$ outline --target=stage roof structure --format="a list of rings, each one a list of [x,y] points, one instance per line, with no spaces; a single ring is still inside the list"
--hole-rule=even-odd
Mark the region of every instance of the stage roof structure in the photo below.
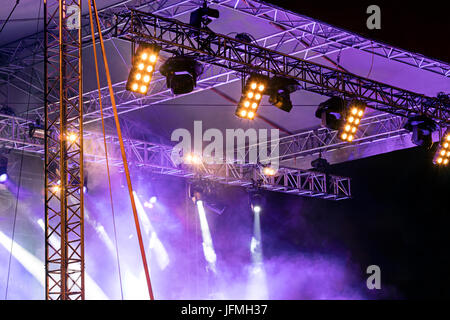
[[[403,128],[406,121],[405,115],[369,109],[362,121],[360,136],[351,144],[342,143],[336,136],[336,132],[320,127],[320,120],[313,116],[318,104],[326,100],[328,96],[306,90],[300,90],[290,95],[294,106],[289,114],[270,105],[265,97],[259,109],[260,117],[249,123],[233,115],[242,89],[239,72],[207,64],[194,92],[176,97],[166,88],[165,77],[155,72],[149,94],[143,97],[124,90],[131,63],[131,43],[119,37],[114,27],[121,15],[134,9],[187,23],[191,12],[203,5],[203,1],[187,0],[143,1],[100,1],[96,3],[100,11],[119,111],[124,122],[128,123],[128,137],[166,146],[175,144],[170,139],[171,132],[178,128],[192,129],[194,120],[202,120],[203,128],[231,129],[236,128],[279,128],[281,135],[280,146],[281,166],[309,170],[311,161],[320,154],[333,164],[415,146],[411,142],[411,133]],[[445,62],[368,39],[318,20],[260,1],[218,0],[207,3],[210,7],[219,10],[221,16],[208,26],[213,32],[233,38],[237,33],[246,32],[255,39],[255,45],[309,62],[403,90],[435,99],[439,92],[450,93],[450,64]],[[0,139],[3,147],[18,150],[24,149],[32,154],[42,153],[42,145],[23,136],[31,122],[43,115],[43,24],[39,19],[43,14],[39,1],[24,0],[4,30],[0,40],[0,104],[13,110],[16,118],[4,117],[0,119]],[[97,133],[100,128],[96,88],[87,10],[83,10],[81,21],[86,40],[83,51],[85,114],[85,127],[88,132]],[[106,80],[102,79],[104,96],[108,96]],[[163,60],[171,56],[166,52],[160,52]],[[3,10],[0,20],[6,19],[7,10]],[[441,124],[445,123],[445,114],[441,113]],[[14,122],[21,123],[23,127],[12,126]],[[436,132],[432,139],[436,141],[440,138]]]

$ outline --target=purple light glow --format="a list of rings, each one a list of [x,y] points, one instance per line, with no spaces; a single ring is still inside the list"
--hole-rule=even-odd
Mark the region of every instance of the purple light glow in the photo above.
[[[230,199],[237,207],[222,215],[209,214],[202,209],[202,203],[195,206],[190,202],[186,205],[185,180],[162,178],[158,187],[158,200],[152,210],[147,210],[136,195],[137,208],[143,232],[143,238],[151,273],[152,283],[156,299],[253,299],[257,298],[284,299],[356,299],[365,297],[354,285],[364,283],[344,261],[332,254],[313,255],[281,248],[278,254],[265,257],[262,265],[262,242],[267,243],[280,241],[265,233],[261,236],[259,221],[256,227],[247,212],[238,208],[239,200],[247,205],[247,195]],[[86,272],[89,276],[90,284],[86,283],[87,298],[120,299],[118,261],[125,299],[148,299],[144,276],[135,234],[135,229],[128,195],[120,187],[119,183],[113,186],[116,231],[118,246],[119,262],[116,258],[115,237],[107,184],[100,169],[97,174],[91,174],[89,196],[85,200],[85,242]],[[16,227],[37,238],[30,240],[17,238],[17,243],[39,259],[39,268],[43,269],[44,252],[43,225],[43,205],[32,197],[28,197],[20,203],[18,215],[29,218],[23,221],[33,221],[31,227],[21,220]],[[15,291],[14,299],[43,299],[43,290],[38,281],[25,282],[30,276],[30,271],[16,263],[12,264],[11,276],[24,282],[10,282],[10,289]],[[151,199],[151,189],[142,184],[135,190],[145,199]],[[11,224],[0,225],[2,233],[11,234]],[[9,252],[0,247],[0,261],[6,261]],[[0,292],[5,289],[5,279],[0,277]],[[204,238],[206,217],[209,237]],[[5,197],[14,203],[13,195],[8,192]],[[215,273],[207,271],[212,263],[215,267]],[[6,274],[4,265],[0,265],[0,274]],[[38,189],[29,190],[39,194],[41,185]],[[276,214],[267,210],[265,216]],[[34,232],[32,228],[38,228],[39,233]],[[229,220],[235,215],[236,221]],[[263,220],[260,225],[264,229]]]
[[[0,183],[3,183],[7,181],[8,179],[8,175],[5,173],[4,173],[0,175]]]

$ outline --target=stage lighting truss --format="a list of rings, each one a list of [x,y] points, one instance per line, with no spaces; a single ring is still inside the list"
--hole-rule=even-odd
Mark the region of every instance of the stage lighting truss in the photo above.
[[[340,129],[339,136],[342,141],[352,142],[354,139],[358,128],[364,113],[366,106],[363,102],[354,100],[349,103],[347,108],[343,124]]]
[[[435,156],[433,160],[434,164],[440,165],[447,166],[450,160],[450,130],[447,130],[446,134],[444,135],[438,148]]]
[[[126,85],[126,90],[146,95],[148,91],[150,82],[154,71],[156,63],[158,59],[160,49],[161,48],[154,44],[149,44],[141,43],[138,48],[133,58],[133,62]]]
[[[246,119],[253,120],[257,113],[257,111],[263,95],[268,85],[268,77],[262,75],[256,74],[250,75],[245,84],[243,90],[238,106],[235,113],[238,117]]]

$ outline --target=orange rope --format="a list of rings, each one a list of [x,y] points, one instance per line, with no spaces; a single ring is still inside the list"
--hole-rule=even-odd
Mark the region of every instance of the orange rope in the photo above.
[[[101,91],[99,75],[99,71],[97,55],[95,39],[95,33],[92,15],[91,5],[91,1],[89,0],[89,11],[90,23],[92,39],[94,55],[96,76],[98,91],[100,112],[101,114],[101,120],[103,136],[104,147],[105,151],[106,165],[108,179],[110,199],[110,203],[112,212],[113,224],[114,231],[116,252],[116,256],[118,267],[119,282],[120,286],[121,299],[123,300],[123,290],[120,265],[116,226],[115,219],[114,207],[113,203],[111,181],[110,174],[108,153],[107,149],[106,136],[104,121]]]
[[[111,81],[103,39],[95,0],[92,0],[100,41],[103,59],[105,67],[111,102],[113,109],[114,114],[114,118],[117,130],[120,146],[124,168],[126,176],[129,194],[131,202],[136,229],[140,250],[143,265],[147,283],[150,299],[154,301],[154,297],[150,279],[149,269],[147,263],[145,251],[142,239],[142,236],[133,193],[129,171],[125,150],[116,106],[114,94]]]

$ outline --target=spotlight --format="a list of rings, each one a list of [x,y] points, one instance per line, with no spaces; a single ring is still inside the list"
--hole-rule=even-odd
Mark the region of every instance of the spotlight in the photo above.
[[[344,141],[351,142],[353,141],[366,107],[365,103],[360,101],[354,100],[349,103],[346,109],[344,118],[345,120],[340,129],[338,134],[340,139]]]
[[[58,181],[56,185],[53,185],[50,189],[52,193],[57,194],[59,193],[61,189],[60,185],[60,181]]]
[[[69,132],[66,136],[67,140],[72,143],[74,143],[77,139],[77,134],[72,132]]]
[[[86,194],[87,194],[89,190],[88,187],[88,177],[87,174],[84,178],[83,183],[83,193]]]
[[[191,154],[187,154],[184,158],[184,162],[187,164],[196,165],[200,165],[202,162],[202,158],[199,156],[193,153],[189,153]]]
[[[293,79],[277,76],[275,76],[270,79],[268,91],[269,93],[269,103],[286,112],[290,112],[292,108],[292,103],[290,98],[290,94],[298,89],[299,85],[297,81]]]
[[[146,95],[148,91],[149,86],[155,67],[159,55],[160,47],[152,44],[141,43],[138,48],[133,58],[133,62],[126,85],[126,89],[129,91],[135,92]]]
[[[237,108],[235,113],[238,117],[251,120],[256,116],[257,110],[261,101],[263,95],[267,88],[268,84],[268,77],[262,75],[256,74],[252,74],[247,80],[245,85]]]
[[[29,125],[29,136],[30,138],[45,139],[45,129],[43,125],[41,125],[40,120],[41,119],[36,119],[35,123],[33,125],[33,123]]]
[[[262,169],[262,173],[267,176],[274,176],[276,174],[277,170],[269,166],[264,166]]]
[[[185,56],[175,56],[170,58],[161,66],[160,71],[162,75],[166,76],[166,80],[168,88],[172,90],[173,94],[183,94],[191,92],[194,90],[198,78],[203,71],[203,65],[199,63],[192,58]]]
[[[327,160],[321,157],[321,155],[316,159],[311,162],[311,166],[316,170],[320,172],[327,172],[330,166],[330,165]]]
[[[446,134],[444,135],[436,152],[436,154],[433,160],[433,164],[447,166],[450,160],[450,130],[447,130]]]
[[[149,202],[152,204],[155,204],[157,201],[157,197],[155,196],[153,196],[151,197]]]
[[[250,34],[246,33],[238,33],[237,35],[236,33],[235,39],[240,41],[243,42],[247,43],[251,43],[255,40],[254,39]]]
[[[345,102],[343,98],[337,97],[333,97],[321,103],[316,111],[315,116],[322,120],[322,126],[333,130],[338,130],[342,127],[343,119],[343,114],[345,110]]]
[[[204,195],[205,191],[205,187],[203,185],[200,181],[193,181],[189,186],[189,194],[194,203],[196,203],[201,200],[203,200]]]
[[[256,213],[260,213],[262,210],[264,204],[264,200],[263,196],[259,193],[256,191],[254,190],[249,192],[249,198],[250,206],[253,212]]]
[[[415,145],[424,147],[429,149],[432,145],[432,132],[435,131],[437,127],[435,122],[429,118],[423,115],[418,115],[409,117],[407,122],[404,127],[408,131],[412,132],[412,138],[411,136],[412,141]]]
[[[8,179],[7,168],[8,162],[8,158],[7,158],[2,155],[0,155],[0,183],[5,183]]]
[[[322,126],[326,127],[333,130],[339,130],[338,136],[341,140],[349,142],[353,141],[366,107],[366,103],[356,100],[352,100],[347,106],[345,100],[339,97],[333,97],[320,104],[315,114],[316,117],[322,120]]]
[[[215,9],[212,9],[206,6],[206,0],[203,5],[204,6],[197,9],[190,14],[190,23],[188,23],[192,26],[200,29],[202,25],[205,27],[209,24],[215,19],[219,18],[219,11]]]

